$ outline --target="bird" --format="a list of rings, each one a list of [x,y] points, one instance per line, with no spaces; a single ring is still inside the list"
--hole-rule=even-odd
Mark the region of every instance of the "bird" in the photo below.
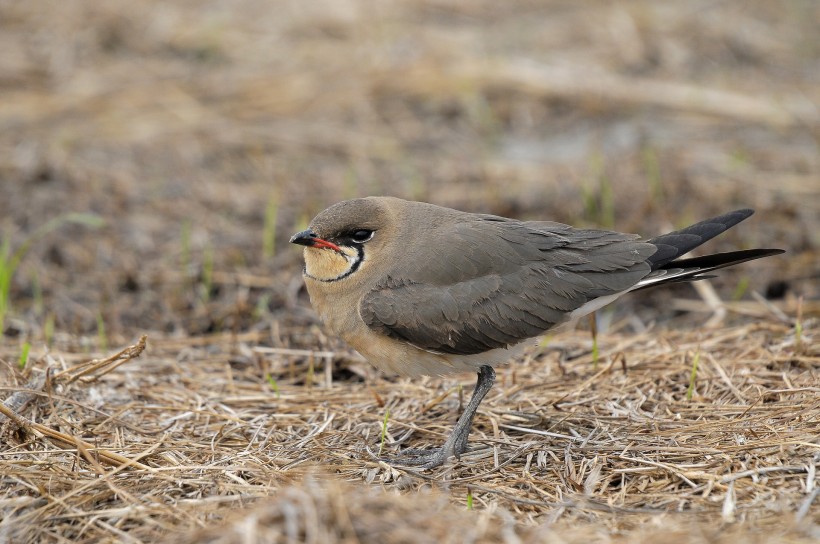
[[[407,449],[389,460],[403,467],[435,468],[468,451],[468,439],[476,411],[495,381],[494,367],[518,357],[534,337],[593,312],[632,291],[662,284],[693,281],[710,277],[709,271],[784,252],[780,249],[749,249],[687,258],[683,255],[754,214],[750,208],[733,211],[670,233],[651,238],[607,230],[577,228],[551,221],[528,221],[452,209],[428,203],[381,196],[340,201],[316,215],[306,230],[294,234],[289,242],[303,246],[303,277],[311,303],[329,332],[341,338],[378,369],[405,376],[442,375],[466,370],[478,373],[473,395],[442,447],[430,449]]]

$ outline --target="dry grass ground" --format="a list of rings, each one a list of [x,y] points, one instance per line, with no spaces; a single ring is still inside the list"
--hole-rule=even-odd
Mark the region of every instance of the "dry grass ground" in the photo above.
[[[769,319],[705,332],[649,330],[642,334],[609,334],[602,338],[601,360],[596,371],[587,333],[565,333],[499,372],[499,384],[482,406],[474,435],[476,450],[442,469],[420,472],[387,466],[367,453],[380,449],[383,415],[389,411],[384,447],[393,452],[396,439],[423,445],[439,443],[458,414],[461,391],[445,380],[397,381],[350,379],[367,372],[354,353],[323,351],[308,355],[283,348],[257,348],[259,335],[205,337],[197,340],[157,340],[140,356],[111,371],[101,365],[72,382],[88,365],[73,369],[80,356],[55,353],[36,363],[39,371],[48,363],[57,369],[48,380],[15,388],[10,404],[29,420],[3,426],[5,450],[0,459],[5,488],[3,528],[8,541],[96,541],[107,538],[148,542],[186,528],[210,527],[228,515],[229,530],[210,528],[187,539],[243,542],[238,533],[310,541],[486,541],[552,538],[559,542],[648,540],[669,527],[680,541],[713,541],[722,531],[764,541],[809,541],[818,536],[816,469],[820,461],[820,402],[816,344],[796,345],[793,328]],[[700,360],[691,400],[686,398],[694,357]],[[275,390],[265,376],[276,376]]]
[[[102,226],[68,223],[34,241],[12,276],[0,346],[0,396],[4,401],[0,445],[0,542],[251,542],[255,541],[366,542],[808,542],[820,539],[820,351],[816,342],[820,302],[820,67],[819,4],[807,1],[585,2],[326,1],[156,2],[0,2],[0,247],[23,248],[40,226],[71,211],[99,217]],[[551,337],[499,371],[499,381],[477,415],[473,453],[448,466],[424,473],[387,466],[367,454],[380,448],[383,418],[389,409],[384,448],[441,443],[474,377],[412,381],[377,374],[337,340],[325,337],[301,289],[299,255],[285,241],[320,209],[343,198],[387,193],[472,210],[652,234],[736,207],[756,207],[758,215],[710,244],[710,249],[784,247],[788,254],[729,271],[697,291],[690,286],[638,294],[599,315],[600,353],[596,365],[588,330],[568,331]],[[32,347],[24,369],[18,363],[27,343]]]

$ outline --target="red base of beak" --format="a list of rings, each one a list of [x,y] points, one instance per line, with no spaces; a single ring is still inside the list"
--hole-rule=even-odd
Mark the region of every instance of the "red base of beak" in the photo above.
[[[328,241],[319,238],[315,238],[311,247],[320,248],[326,248],[331,249],[340,253],[342,252],[340,247]]]
[[[295,234],[291,237],[290,242],[295,244],[318,248],[327,248],[342,253],[342,251],[340,247],[326,240],[320,238],[312,231],[309,229]]]

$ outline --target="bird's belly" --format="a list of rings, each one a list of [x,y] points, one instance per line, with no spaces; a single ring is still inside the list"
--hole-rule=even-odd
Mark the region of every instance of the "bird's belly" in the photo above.
[[[381,370],[407,376],[432,375],[441,375],[466,371],[476,371],[483,365],[497,366],[519,355],[526,349],[528,341],[505,349],[501,348],[473,355],[458,355],[426,351],[410,344],[374,333],[368,329],[366,332],[353,335],[349,337],[343,336],[344,340],[368,360],[372,365]]]

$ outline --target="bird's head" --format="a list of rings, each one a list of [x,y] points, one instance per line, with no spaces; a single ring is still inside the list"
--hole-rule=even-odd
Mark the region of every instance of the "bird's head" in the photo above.
[[[379,198],[364,198],[340,202],[323,211],[314,218],[307,229],[293,235],[289,242],[304,246],[305,269],[304,273],[307,278],[322,282],[332,282],[341,281],[353,277],[369,259],[382,260],[389,246],[388,241],[395,235],[389,199]]]

